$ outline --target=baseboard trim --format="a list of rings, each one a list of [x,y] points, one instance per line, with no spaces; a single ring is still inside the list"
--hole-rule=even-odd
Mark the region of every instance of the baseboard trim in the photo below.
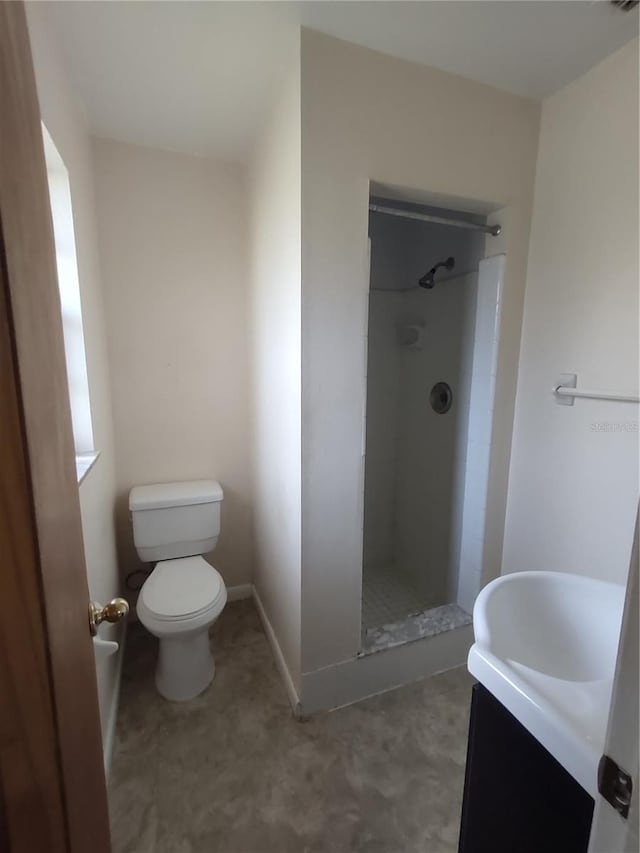
[[[464,665],[473,639],[473,626],[465,626],[438,635],[339,663],[302,675],[302,694],[301,713],[305,716],[335,709],[418,680]]]
[[[122,626],[122,630],[118,640],[119,646],[117,653],[118,657],[115,676],[115,684],[110,706],[109,715],[103,747],[103,761],[106,779],[109,779],[113,754],[119,705],[123,663],[125,651],[125,645],[127,630],[127,624],[125,620]]]
[[[299,718],[301,714],[300,709],[300,700],[296,688],[285,659],[274,631],[255,586],[252,586],[252,592],[253,598],[274,656],[275,662],[284,684],[285,689],[295,717]]]
[[[227,600],[231,602],[251,598],[253,593],[253,585],[249,583],[232,586],[227,588]]]

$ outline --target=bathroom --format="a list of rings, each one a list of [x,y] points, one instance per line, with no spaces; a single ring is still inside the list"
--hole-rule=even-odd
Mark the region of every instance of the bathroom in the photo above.
[[[83,396],[90,415],[90,439],[75,449],[88,466],[78,487],[89,593],[96,603],[126,598],[129,618],[97,627],[97,641],[117,643],[96,666],[97,697],[113,851],[434,851],[458,850],[472,686],[479,676],[467,670],[478,594],[498,578],[547,570],[627,586],[638,500],[637,404],[556,396],[557,386],[638,394],[637,13],[605,4],[526,4],[466,4],[468,19],[455,18],[455,4],[402,4],[403,51],[376,40],[352,4],[113,3],[69,4],[27,3],[26,12],[41,120],[69,179],[85,366]],[[188,586],[172,573],[162,601],[204,616],[202,681],[180,695],[155,672],[166,629],[146,616],[158,561],[201,560],[221,583],[203,605],[191,562]],[[142,552],[141,513],[175,506],[176,491],[136,492],[149,485],[204,482],[196,506],[212,507],[206,549],[173,554]],[[500,54],[513,79],[507,86],[486,56],[447,65],[433,37],[417,57],[411,31],[456,32],[468,48],[480,26],[487,55],[499,52],[502,14],[522,43],[542,43],[552,28],[576,38],[572,62],[558,36],[546,58]],[[391,30],[394,12],[383,2],[376,11]],[[185,675],[192,646],[170,671]]]

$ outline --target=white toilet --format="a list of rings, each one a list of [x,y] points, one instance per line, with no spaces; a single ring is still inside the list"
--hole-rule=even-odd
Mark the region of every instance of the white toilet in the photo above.
[[[227,600],[227,591],[221,575],[202,556],[215,548],[220,530],[220,505],[224,494],[219,483],[211,479],[134,487],[130,492],[129,505],[132,516],[134,544],[142,562],[156,562],[155,567],[141,588],[137,606],[138,617],[147,630],[160,639],[155,681],[161,695],[172,701],[186,701],[200,694],[212,681],[215,669],[210,647],[208,630],[222,612]]]

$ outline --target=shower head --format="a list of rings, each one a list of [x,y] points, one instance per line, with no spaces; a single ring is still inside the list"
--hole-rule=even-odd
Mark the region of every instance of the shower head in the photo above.
[[[451,256],[445,260],[438,263],[429,270],[418,282],[420,287],[427,289],[432,289],[435,284],[435,274],[440,267],[450,270],[454,268],[455,264],[455,258]]]

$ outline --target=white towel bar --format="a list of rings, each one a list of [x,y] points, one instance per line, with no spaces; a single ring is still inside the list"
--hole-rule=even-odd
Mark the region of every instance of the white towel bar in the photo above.
[[[584,398],[595,399],[619,402],[640,403],[640,397],[636,395],[631,395],[614,393],[583,389],[577,389],[577,374],[561,374],[560,379],[554,386],[552,390],[556,397],[558,404],[567,405],[573,405],[576,398]]]

